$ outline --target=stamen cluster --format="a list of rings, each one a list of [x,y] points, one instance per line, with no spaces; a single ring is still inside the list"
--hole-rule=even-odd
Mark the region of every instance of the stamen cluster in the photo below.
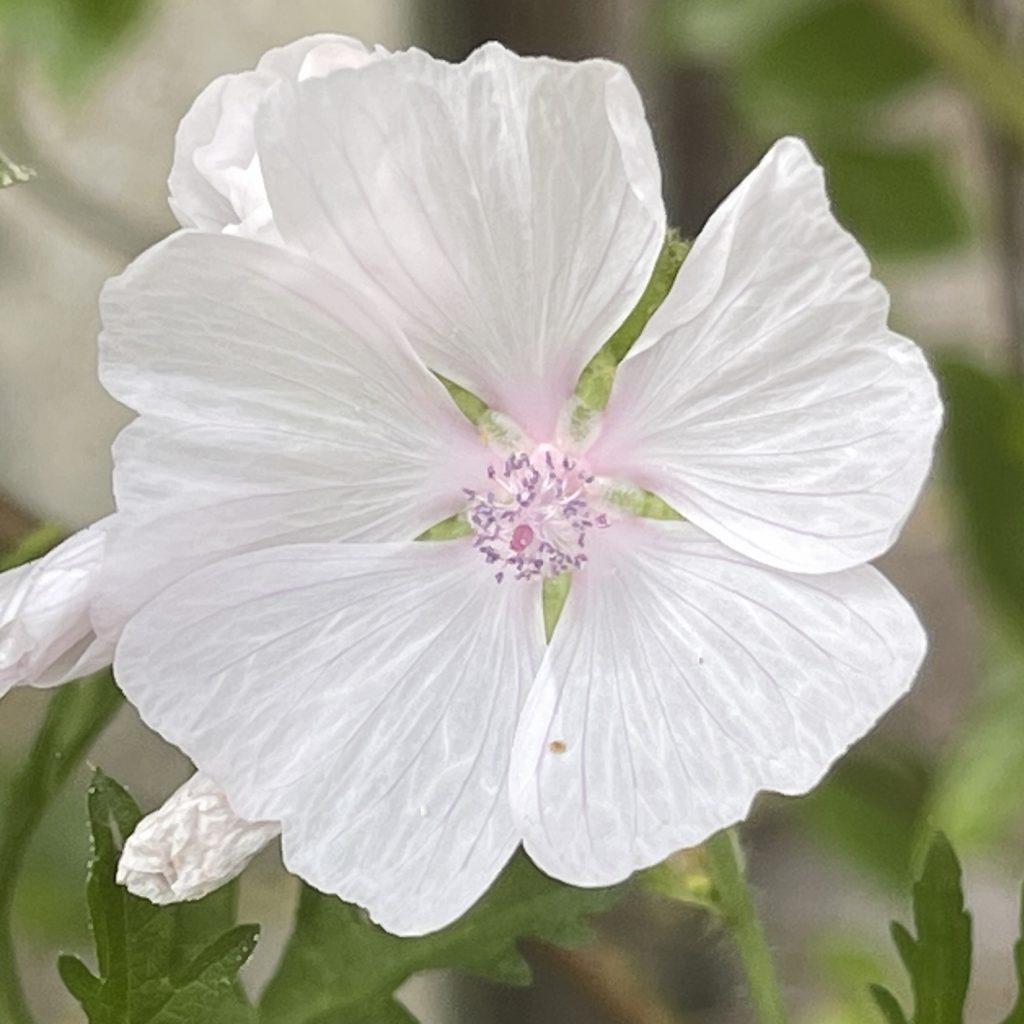
[[[575,460],[546,444],[537,449],[532,456],[522,452],[509,455],[501,466],[488,468],[488,476],[494,486],[486,492],[464,489],[470,501],[468,517],[475,534],[474,545],[491,565],[496,567],[495,579],[500,583],[509,572],[517,580],[528,580],[540,576],[553,577],[567,571],[582,569],[588,560],[584,550],[588,530],[610,525],[606,514],[593,514],[585,492],[595,478]]]

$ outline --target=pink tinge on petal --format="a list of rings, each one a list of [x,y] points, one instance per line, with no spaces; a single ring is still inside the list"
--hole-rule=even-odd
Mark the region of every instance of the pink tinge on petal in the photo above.
[[[456,66],[416,51],[280,89],[269,96],[257,119],[257,145],[275,222],[286,244],[366,288],[402,327],[427,365],[511,417],[534,438],[549,438],[585,364],[630,313],[643,292],[663,242],[665,225],[657,160],[638,94],[625,69],[604,60],[573,63],[520,57],[490,43]]]
[[[487,483],[478,489],[463,488],[469,503],[467,518],[473,532],[473,544],[500,583],[507,578],[520,581],[553,576],[584,568],[588,560],[587,538],[591,531],[609,526],[608,515],[591,506],[591,492],[594,478],[585,465],[549,444],[541,444],[532,452],[513,452],[489,466]]]
[[[100,339],[101,380],[116,397],[142,413],[116,440],[114,485],[119,511],[117,540],[107,560],[96,622],[103,635],[114,640],[126,620],[160,589],[208,563],[246,550],[305,542],[410,540],[466,506],[461,487],[484,478],[490,455],[477,433],[392,323],[366,297],[305,258],[245,239],[183,231],[155,247],[105,287],[101,302],[104,329]]]

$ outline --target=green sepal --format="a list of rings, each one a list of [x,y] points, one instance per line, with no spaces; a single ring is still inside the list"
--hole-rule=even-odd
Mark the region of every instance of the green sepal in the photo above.
[[[675,229],[670,229],[667,235],[650,280],[637,305],[608,341],[597,352],[583,370],[575,392],[580,402],[573,411],[574,419],[585,420],[588,410],[599,411],[607,405],[618,366],[636,342],[650,319],[665,299],[692,244],[683,239]],[[573,430],[585,431],[586,423],[573,423]]]
[[[542,586],[542,604],[546,639],[549,645],[568,596],[571,585],[572,573],[564,572],[554,577],[544,579]]]

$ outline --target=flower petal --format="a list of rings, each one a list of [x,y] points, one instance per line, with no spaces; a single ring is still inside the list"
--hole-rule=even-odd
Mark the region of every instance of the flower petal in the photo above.
[[[275,82],[323,74],[340,67],[356,67],[377,58],[361,42],[346,36],[323,34],[304,38],[286,46],[267,51],[254,70],[219,77],[202,91],[183,119],[176,135],[174,160],[168,183],[171,207],[182,226],[213,232],[226,230],[271,240],[276,239],[255,146],[254,123],[259,105]]]
[[[161,905],[202,898],[240,874],[256,854],[281,832],[277,822],[248,822],[234,813],[223,790],[211,779],[199,772],[184,783],[160,808],[143,818],[125,842],[117,869],[117,881],[134,894]]]
[[[105,636],[116,636],[127,615],[163,586],[212,559],[270,543],[344,539],[409,540],[463,506],[461,488],[474,483],[486,470],[487,453],[472,427],[393,327],[365,307],[365,300],[305,260],[266,245],[238,238],[182,233],[151,250],[105,288],[102,301],[101,376],[110,393],[144,414],[115,443],[115,493],[120,514],[115,539],[110,545],[96,620]]]
[[[147,721],[221,784],[236,811],[247,819],[281,821],[285,863],[317,888],[363,904],[383,926],[400,934],[418,934],[441,927],[466,910],[497,874],[518,843],[506,794],[511,742],[522,701],[540,661],[544,639],[537,586],[498,586],[469,543],[447,543],[300,545],[244,555],[211,566],[162,593],[128,624],[118,649],[115,669],[119,683]]]
[[[892,545],[928,473],[942,412],[936,384],[918,347],[887,328],[888,296],[872,278],[864,252],[831,216],[821,171],[802,142],[783,139],[713,216],[695,244],[667,298],[618,372],[604,432],[589,457],[599,473],[629,477],[669,501],[685,516],[729,546],[766,564],[801,572],[834,571],[870,560]]]
[[[619,524],[601,535],[586,572],[577,574],[548,652],[522,716],[513,751],[512,802],[528,853],[544,871],[573,884],[596,885],[613,883],[683,847],[691,847],[744,816],[759,789],[800,794],[816,784],[834,760],[909,688],[924,653],[926,639],[911,608],[882,576],[869,566],[829,575],[797,576],[765,567],[726,548],[690,524],[648,522],[641,525]]]
[[[108,518],[74,535],[40,559],[0,574],[0,696],[15,685],[53,686],[89,674],[111,663],[113,648],[95,638],[90,617],[91,602],[94,596],[108,528],[113,520]]]
[[[572,64],[520,57],[490,43],[456,66],[412,50],[358,69],[275,89],[257,120],[257,143],[274,217],[285,242],[376,292],[431,368],[456,381],[514,419],[535,438],[548,438],[585,362],[628,315],[644,290],[664,238],[664,217],[657,160],[639,97],[625,69],[604,60]]]

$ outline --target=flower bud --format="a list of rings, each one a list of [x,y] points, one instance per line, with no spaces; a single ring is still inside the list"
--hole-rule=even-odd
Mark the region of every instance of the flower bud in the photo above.
[[[207,776],[197,772],[156,811],[143,818],[126,842],[118,865],[117,881],[134,894],[159,905],[199,899],[236,877],[268,842],[281,832],[277,822],[249,822],[234,814],[223,790]]]

